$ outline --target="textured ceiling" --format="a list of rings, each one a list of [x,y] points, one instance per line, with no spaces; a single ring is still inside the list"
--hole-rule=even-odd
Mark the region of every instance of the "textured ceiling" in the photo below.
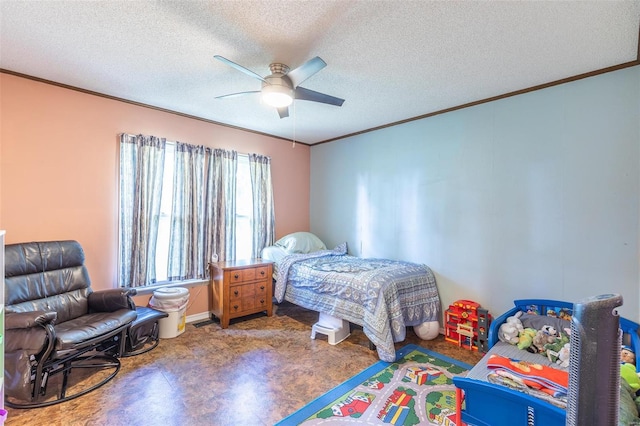
[[[17,1],[0,0],[0,68],[10,71],[263,133],[312,144],[480,100],[637,60],[640,16],[640,1],[513,1],[509,2],[355,1]],[[262,104],[258,96],[214,99],[223,94],[260,89],[260,82],[212,58],[217,53],[263,76],[269,74],[268,64],[279,61],[293,68],[318,55],[329,65],[302,84],[306,88],[346,99],[342,107],[296,100],[288,118],[280,119],[275,109]]]

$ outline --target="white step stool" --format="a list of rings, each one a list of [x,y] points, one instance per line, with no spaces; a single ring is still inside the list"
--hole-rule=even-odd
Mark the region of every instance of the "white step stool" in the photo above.
[[[322,313],[320,313],[318,322],[312,326],[311,339],[315,339],[316,333],[325,334],[328,338],[328,344],[335,345],[346,339],[350,334],[350,323],[346,320],[338,318]]]

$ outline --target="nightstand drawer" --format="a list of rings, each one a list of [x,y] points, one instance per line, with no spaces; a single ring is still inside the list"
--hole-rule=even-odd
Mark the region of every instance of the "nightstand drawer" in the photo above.
[[[230,272],[230,282],[232,283],[253,281],[259,279],[263,279],[267,277],[269,267],[258,267],[256,268],[251,268],[236,270]]]
[[[266,293],[267,287],[266,283],[257,282],[255,283],[236,285],[231,286],[229,296],[230,310],[231,314],[235,314],[253,310],[259,307],[264,307],[266,304]]]
[[[256,284],[252,283],[253,284],[244,284],[234,285],[230,286],[229,299],[232,301],[241,299],[247,297],[254,297],[256,293]]]

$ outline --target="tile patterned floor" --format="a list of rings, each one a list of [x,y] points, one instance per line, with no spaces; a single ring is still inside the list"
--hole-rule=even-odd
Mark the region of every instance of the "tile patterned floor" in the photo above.
[[[122,367],[116,378],[97,390],[79,398],[49,407],[34,409],[10,409],[6,425],[169,425],[271,425],[378,360],[377,353],[368,349],[368,341],[359,327],[352,326],[352,335],[337,346],[328,345],[325,335],[311,341],[310,330],[318,314],[285,302],[276,308],[273,318],[262,314],[232,321],[229,328],[222,330],[217,322],[199,327],[188,325],[186,332],[175,338],[162,340],[157,348],[145,354],[122,359]],[[412,343],[474,365],[482,356],[444,341],[442,336],[430,341],[421,341],[409,327],[405,342],[396,344],[396,348]]]

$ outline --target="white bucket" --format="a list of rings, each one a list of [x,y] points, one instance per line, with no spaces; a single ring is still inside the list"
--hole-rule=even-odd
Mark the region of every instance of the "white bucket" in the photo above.
[[[186,319],[186,310],[189,298],[189,292],[187,288],[173,287],[171,288],[164,288],[154,291],[153,296],[149,302],[149,307],[159,310],[168,314],[168,317],[159,319],[159,337],[164,339],[177,337],[185,331]]]

